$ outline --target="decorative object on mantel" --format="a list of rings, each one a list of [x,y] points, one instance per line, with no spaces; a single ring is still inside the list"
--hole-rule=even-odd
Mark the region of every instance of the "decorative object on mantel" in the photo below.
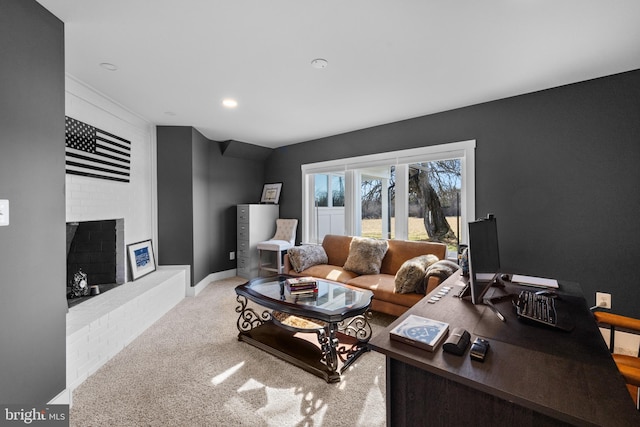
[[[71,290],[68,296],[70,298],[76,298],[85,296],[89,295],[89,288],[88,284],[87,275],[80,268],[74,275],[71,281]]]
[[[269,183],[264,185],[262,193],[261,203],[272,204],[278,204],[282,187],[282,183]]]
[[[127,250],[129,258],[132,280],[135,280],[156,270],[155,258],[151,239],[127,245]]]
[[[66,173],[88,177],[129,183],[130,179],[131,142],[130,141],[67,116],[65,120],[65,147]]]

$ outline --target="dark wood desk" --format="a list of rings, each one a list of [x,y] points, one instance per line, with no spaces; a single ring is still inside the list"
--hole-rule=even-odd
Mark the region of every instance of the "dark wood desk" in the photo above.
[[[423,299],[381,333],[375,335],[369,343],[372,349],[386,355],[387,426],[508,426],[587,425],[610,426],[640,426],[640,414],[636,409],[577,284],[560,282],[560,300],[567,305],[576,325],[574,331],[566,332],[524,324],[515,318],[510,300],[496,305],[506,318],[504,323],[486,306],[476,305],[454,296],[464,283],[459,274],[451,277],[429,295],[434,294],[444,286],[454,286],[453,290],[435,304],[428,303],[428,298]],[[471,333],[472,340],[479,336],[490,340],[491,347],[484,363],[470,360],[468,348],[463,357],[443,352],[441,345],[435,352],[429,352],[389,339],[389,331],[410,313],[447,322],[453,327],[463,327]],[[506,291],[516,292],[518,287],[507,283]]]

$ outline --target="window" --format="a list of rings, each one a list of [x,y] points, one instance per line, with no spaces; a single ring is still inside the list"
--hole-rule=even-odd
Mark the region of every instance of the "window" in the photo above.
[[[315,207],[329,207],[328,188],[328,175],[324,174],[317,174],[315,177]]]
[[[345,179],[344,174],[334,173],[320,173],[312,175],[309,179],[313,182],[314,191],[313,216],[310,226],[314,229],[314,235],[318,237],[313,241],[321,241],[326,234],[336,234],[343,235],[345,228],[344,223],[345,211],[344,207],[345,199]]]
[[[360,199],[359,203],[361,208],[358,234],[364,237],[389,239],[394,237],[393,232],[394,228],[394,201],[390,198],[393,193],[395,166],[382,166],[377,167],[358,169],[357,172],[361,177],[360,184]]]
[[[345,189],[344,184],[344,176],[335,175],[331,175],[332,191],[332,202],[331,206],[336,207],[344,207],[344,203],[345,197],[344,193]]]
[[[474,158],[475,140],[461,142],[311,164],[302,165],[303,187],[303,217],[302,224],[303,242],[321,242],[325,234],[357,235],[378,238],[393,238],[407,240],[427,240],[448,242],[451,251],[457,250],[457,243],[466,243],[466,223],[475,217],[474,198]]]
[[[344,175],[328,174],[316,174],[314,178],[315,192],[315,206],[322,207],[344,207],[344,193],[345,189],[344,184]],[[329,197],[329,190],[330,192],[331,197]]]

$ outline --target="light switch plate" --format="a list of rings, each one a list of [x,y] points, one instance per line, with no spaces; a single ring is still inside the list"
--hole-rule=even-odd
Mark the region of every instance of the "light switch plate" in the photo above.
[[[8,226],[9,224],[9,200],[4,199],[0,199],[0,226]]]

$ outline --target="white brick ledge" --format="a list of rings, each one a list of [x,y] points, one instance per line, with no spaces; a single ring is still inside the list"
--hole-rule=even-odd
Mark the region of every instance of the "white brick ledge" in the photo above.
[[[67,366],[67,390],[69,394],[81,383],[184,298],[190,283],[190,270],[188,266],[160,266],[156,271],[133,282],[126,283],[69,309],[66,326]]]

